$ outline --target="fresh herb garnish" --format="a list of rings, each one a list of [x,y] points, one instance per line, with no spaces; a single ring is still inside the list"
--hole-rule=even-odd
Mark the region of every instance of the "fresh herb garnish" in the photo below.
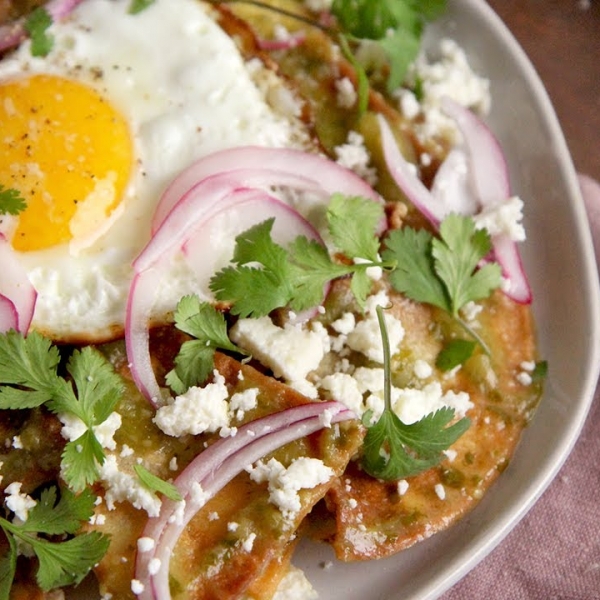
[[[191,387],[203,383],[212,372],[214,363],[214,354],[216,349],[226,350],[242,354],[246,353],[230,341],[227,334],[227,325],[223,314],[217,310],[209,302],[201,302],[197,296],[185,296],[179,302],[174,316],[176,328],[197,339],[187,341],[183,343],[175,360],[175,367],[166,375],[166,382],[176,394],[182,394]]]
[[[46,31],[52,24],[52,17],[44,7],[38,7],[29,14],[24,24],[25,29],[29,35],[31,40],[31,52],[32,56],[41,57],[47,56],[53,47],[54,41],[53,37]]]
[[[453,339],[448,342],[440,352],[436,359],[436,367],[443,371],[449,371],[462,364],[472,355],[475,349],[476,342],[470,340],[460,339]]]
[[[9,543],[8,552],[0,560],[0,571],[2,583],[0,587],[0,600],[8,600],[16,569],[17,547],[16,539],[30,546],[38,559],[39,565],[36,575],[37,582],[42,590],[48,591],[54,588],[80,583],[94,565],[98,563],[107,551],[110,538],[98,532],[85,533],[64,539],[65,535],[70,536],[76,534],[82,523],[88,520],[93,515],[95,498],[90,489],[76,495],[66,488],[60,490],[60,497],[57,502],[57,487],[51,487],[42,491],[40,499],[30,511],[25,522],[13,521],[0,517],[0,525]]]
[[[77,440],[67,442],[62,457],[62,474],[69,486],[77,492],[98,479],[98,465],[104,462],[104,452],[93,431],[93,427],[104,422],[112,412],[124,389],[120,376],[115,373],[111,364],[96,350],[91,347],[75,350],[69,358],[66,369],[71,378],[67,379],[58,374],[58,368],[61,358],[58,350],[50,341],[34,331],[25,337],[14,331],[0,335],[0,409],[21,409],[38,407],[45,404],[48,409],[57,414],[67,413],[80,419],[88,429]]]
[[[150,6],[156,1],[154,0],[131,0],[128,11],[129,14],[137,14],[148,8]]]
[[[372,424],[373,411],[367,411],[363,416],[363,423],[368,429],[364,440],[362,463],[364,470],[374,477],[386,480],[395,480],[415,475],[438,464],[443,458],[442,452],[457,440],[470,426],[470,419],[464,418],[449,426],[454,416],[454,409],[444,408],[426,416],[417,422],[408,425],[403,423],[393,411],[391,404],[391,363],[389,341],[382,306],[376,308],[383,343],[384,363],[384,411],[376,423]]]
[[[333,0],[332,13],[337,19],[341,30],[355,41],[370,40],[377,43],[386,55],[390,69],[387,85],[389,91],[398,87],[403,81],[409,66],[414,60],[418,53],[425,24],[437,18],[445,11],[446,0]]]
[[[175,486],[171,483],[163,480],[153,474],[140,464],[135,464],[133,468],[141,483],[147,488],[153,492],[161,493],[169,499],[175,501],[181,501],[183,498]]]
[[[375,230],[384,214],[382,206],[368,199],[337,194],[332,196],[327,215],[332,240],[337,249],[349,259],[361,259],[360,263],[346,264],[334,262],[324,246],[303,236],[298,236],[287,249],[275,243],[271,235],[274,219],[269,219],[253,227],[236,237],[236,244],[232,261],[234,266],[227,267],[211,278],[210,287],[217,299],[232,303],[231,312],[242,317],[258,317],[267,315],[276,308],[288,306],[293,311],[300,312],[321,303],[324,286],[334,279],[348,275],[352,276],[351,286],[359,304],[363,305],[371,285],[367,273],[369,267],[389,268],[394,262],[381,261],[377,254],[379,243]]]
[[[13,188],[6,188],[0,183],[0,214],[4,214],[17,215],[21,212],[26,209],[26,203],[19,191]]]
[[[491,251],[491,239],[486,229],[476,229],[472,218],[451,213],[440,225],[440,237],[436,238],[426,230],[416,231],[408,227],[392,231],[385,241],[386,249],[381,253],[384,259],[390,261],[395,260],[398,266],[390,275],[390,281],[394,288],[413,300],[437,306],[448,313],[489,353],[486,344],[461,318],[459,312],[468,302],[486,298],[502,284],[501,268],[496,262],[479,266],[483,258]]]

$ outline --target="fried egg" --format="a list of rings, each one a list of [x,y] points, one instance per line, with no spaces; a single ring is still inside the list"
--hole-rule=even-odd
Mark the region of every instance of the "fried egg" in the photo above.
[[[139,14],[128,14],[129,0],[86,0],[66,18],[49,29],[55,43],[46,57],[32,57],[29,41],[0,61],[0,126],[2,145],[0,156],[0,185],[20,191],[28,208],[16,217],[1,215],[0,231],[9,239],[38,294],[32,327],[57,340],[94,342],[109,338],[121,331],[132,272],[131,263],[149,239],[151,216],[162,192],[175,175],[199,157],[221,149],[250,144],[273,147],[301,146],[308,142],[299,115],[299,106],[272,102],[274,85],[284,85],[265,76],[266,67],[242,56],[232,39],[216,23],[212,7],[196,0],[158,0]],[[172,310],[181,296],[194,291],[194,276],[183,261],[175,260],[167,279],[160,285],[156,311]]]

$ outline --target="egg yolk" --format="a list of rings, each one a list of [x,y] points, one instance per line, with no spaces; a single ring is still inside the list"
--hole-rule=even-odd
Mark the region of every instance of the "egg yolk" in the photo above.
[[[94,235],[121,201],[130,177],[133,161],[133,145],[127,121],[98,92],[82,83],[51,75],[36,75],[0,83],[0,126],[2,149],[0,153],[0,182],[4,187],[18,190],[28,206],[20,214],[11,242],[14,249],[21,251],[39,250],[74,240],[84,240]]]

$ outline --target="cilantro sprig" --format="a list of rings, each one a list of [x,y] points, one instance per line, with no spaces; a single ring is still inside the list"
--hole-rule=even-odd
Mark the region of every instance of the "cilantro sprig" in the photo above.
[[[440,17],[446,7],[446,0],[333,0],[332,13],[337,19],[341,30],[352,41],[356,43],[368,40],[377,44],[386,56],[389,67],[389,75],[387,81],[388,90],[391,91],[401,84],[410,65],[417,56],[426,23]]]
[[[13,188],[7,188],[0,183],[0,214],[4,214],[17,215],[27,208],[27,204],[19,191]]]
[[[76,535],[82,524],[93,515],[95,498],[91,491],[85,490],[77,495],[66,488],[61,489],[59,498],[57,488],[53,486],[42,491],[40,499],[30,511],[25,522],[13,521],[0,517],[0,526],[8,541],[8,552],[0,558],[0,570],[2,584],[0,586],[0,600],[8,600],[16,569],[17,549],[17,540],[30,546],[39,562],[36,578],[41,590],[48,591],[56,587],[80,583],[94,565],[98,563],[107,551],[109,544],[109,537],[98,532],[92,532]]]
[[[88,347],[73,352],[67,361],[66,370],[69,377],[63,377],[58,373],[61,357],[58,348],[34,330],[26,337],[14,331],[0,335],[0,409],[26,409],[43,405],[56,414],[67,413],[80,419],[86,425],[86,430],[78,439],[67,442],[62,457],[62,475],[73,490],[80,491],[98,479],[98,466],[104,462],[104,452],[92,429],[105,421],[114,409],[124,389],[120,376],[114,372],[112,365],[95,349]]]
[[[332,280],[351,275],[351,287],[359,304],[363,306],[371,286],[368,271],[369,267],[393,268],[395,261],[382,261],[378,255],[379,241],[375,231],[383,216],[383,207],[368,199],[334,194],[327,211],[329,230],[333,243],[340,253],[351,260],[360,258],[360,262],[348,264],[334,261],[325,247],[317,241],[299,235],[286,249],[274,242],[272,236],[273,219],[268,219],[237,236],[232,265],[223,269],[210,279],[210,288],[218,300],[231,303],[231,312],[242,317],[258,317],[267,315],[276,308],[287,307],[298,313],[321,303],[324,286]]]
[[[383,258],[390,261],[395,260],[398,266],[390,275],[390,281],[393,287],[415,301],[434,305],[449,313],[489,355],[487,345],[460,316],[460,310],[469,302],[487,298],[502,282],[501,267],[496,263],[480,264],[491,250],[490,234],[484,229],[476,229],[473,219],[467,216],[451,214],[440,224],[439,239],[425,230],[416,230],[407,227],[392,231],[385,241],[386,248],[382,253]],[[459,344],[448,350],[450,354],[441,364],[461,363],[468,357],[474,346]]]
[[[223,314],[217,310],[209,302],[201,302],[197,296],[185,296],[179,302],[174,316],[176,327],[194,338],[183,343],[178,354],[175,359],[175,367],[166,375],[166,382],[176,394],[182,394],[191,387],[203,383],[212,372],[214,363],[214,353],[218,349],[245,355],[245,351],[238,347],[229,340],[227,333],[227,324]]]
[[[378,306],[376,310],[383,343],[384,365],[384,411],[375,424],[371,423],[373,415],[372,411],[367,411],[363,416],[363,423],[368,429],[364,440],[362,462],[364,470],[374,477],[386,480],[395,480],[415,475],[438,464],[443,458],[442,452],[457,440],[470,426],[470,419],[464,418],[449,426],[454,417],[454,410],[448,407],[426,415],[423,419],[411,424],[404,424],[394,412],[391,405],[391,368],[390,345],[382,307]]]

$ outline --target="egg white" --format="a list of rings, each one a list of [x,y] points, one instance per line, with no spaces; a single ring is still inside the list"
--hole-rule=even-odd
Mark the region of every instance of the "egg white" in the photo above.
[[[129,122],[137,160],[123,202],[91,239],[19,255],[39,295],[32,327],[61,340],[99,341],[120,331],[124,321],[126,299],[132,275],[131,262],[149,239],[150,220],[156,203],[168,182],[195,159],[220,149],[250,144],[272,147],[301,146],[308,142],[295,107],[274,107],[266,100],[273,97],[273,87],[282,86],[281,80],[265,75],[266,67],[244,60],[231,38],[214,22],[209,5],[193,0],[159,0],[137,15],[128,14],[129,0],[85,0],[66,20],[53,24],[49,32],[56,40],[49,56],[34,58],[28,41],[0,63],[0,81],[26,74],[47,73],[81,81],[98,90]],[[195,278],[182,260],[175,260],[167,279],[157,283],[158,295],[155,308],[157,315],[173,309],[181,295],[196,291]]]

